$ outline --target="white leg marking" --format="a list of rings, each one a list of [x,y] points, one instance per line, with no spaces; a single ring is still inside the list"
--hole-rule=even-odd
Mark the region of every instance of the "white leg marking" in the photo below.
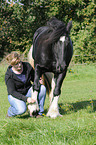
[[[32,118],[33,114],[32,116],[33,111],[36,111],[36,105],[34,104],[29,104],[28,107],[29,112],[30,110],[30,115]]]
[[[52,118],[56,118],[58,116],[63,116],[59,113],[58,102],[59,96],[58,96],[54,97],[54,98],[49,108],[49,110],[46,116],[50,116]]]
[[[28,105],[28,109],[30,112],[30,116],[32,116],[33,111],[37,111],[35,110],[39,111],[39,107],[37,99],[38,92],[36,91],[33,92],[33,88],[32,90],[31,97],[34,101],[35,99],[35,103]]]
[[[39,107],[37,99],[38,93],[37,91],[33,91],[33,88],[32,91],[32,95],[31,96],[34,101],[35,99],[35,103],[34,106],[36,103],[36,110],[40,111],[39,110]]]
[[[33,90],[32,88],[31,98],[36,101],[37,99],[38,92],[37,91],[33,91]]]

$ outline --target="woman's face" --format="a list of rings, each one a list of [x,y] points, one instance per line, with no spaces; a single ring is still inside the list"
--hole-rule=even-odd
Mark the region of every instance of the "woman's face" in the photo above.
[[[22,61],[21,60],[17,60],[15,64],[12,66],[14,67],[16,71],[21,71],[22,69]]]

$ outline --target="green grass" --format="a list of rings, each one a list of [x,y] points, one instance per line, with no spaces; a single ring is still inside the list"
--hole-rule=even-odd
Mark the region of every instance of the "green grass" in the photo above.
[[[84,65],[74,65],[70,67],[67,74],[62,86],[62,92],[59,101],[60,113],[64,116],[62,117],[57,117],[56,119],[52,119],[45,116],[43,117],[45,118],[37,118],[39,119],[29,117],[27,112],[23,115],[12,118],[6,118],[6,115],[8,107],[10,106],[8,102],[6,86],[5,87],[4,77],[7,66],[5,63],[1,63],[3,64],[0,64],[0,114],[0,144],[3,145],[31,145],[29,144],[36,145],[89,145],[96,145],[96,64]],[[47,111],[49,106],[49,101],[47,96],[45,103],[45,115]]]

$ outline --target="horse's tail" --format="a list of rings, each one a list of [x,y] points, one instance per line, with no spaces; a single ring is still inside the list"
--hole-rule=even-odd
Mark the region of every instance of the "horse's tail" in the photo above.
[[[42,75],[43,81],[43,85],[45,85],[48,96],[50,93],[52,88],[51,87],[52,83],[51,85],[52,81],[53,75],[52,73],[45,73]]]
[[[53,73],[46,73],[42,75],[43,81],[43,85],[45,85],[47,93],[50,94],[51,90],[51,84],[52,86],[51,82],[52,84]],[[28,61],[32,66],[35,70],[34,64],[34,60],[32,56],[33,49],[33,45],[32,45],[29,51],[28,56]]]

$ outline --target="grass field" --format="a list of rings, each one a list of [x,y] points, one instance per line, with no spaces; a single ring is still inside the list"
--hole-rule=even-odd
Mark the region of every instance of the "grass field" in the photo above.
[[[52,119],[48,117],[44,116],[43,118],[30,118],[27,112],[21,116],[19,116],[12,118],[6,118],[7,108],[8,110],[9,105],[7,97],[7,92],[4,80],[4,77],[7,66],[5,63],[1,63],[3,64],[0,64],[0,144],[3,145],[96,145],[96,64],[84,65],[74,65],[69,68],[67,75],[63,83],[62,88],[62,92],[59,101],[60,113],[64,116],[62,117],[57,117],[56,119]],[[45,115],[47,111],[49,106],[49,102],[48,97],[46,99],[44,109],[45,107]]]

